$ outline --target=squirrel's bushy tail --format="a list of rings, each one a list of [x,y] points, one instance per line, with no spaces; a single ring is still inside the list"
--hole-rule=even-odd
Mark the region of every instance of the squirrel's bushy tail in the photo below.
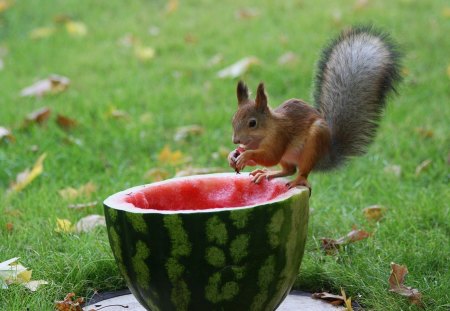
[[[360,27],[345,31],[326,48],[319,63],[316,77],[314,97],[316,108],[321,111],[331,130],[331,145],[329,154],[318,162],[315,169],[329,169],[339,166],[349,157],[364,154],[369,144],[373,141],[383,110],[388,93],[394,90],[394,85],[400,80],[399,67],[399,54],[394,44],[386,34],[376,31],[370,27]]]

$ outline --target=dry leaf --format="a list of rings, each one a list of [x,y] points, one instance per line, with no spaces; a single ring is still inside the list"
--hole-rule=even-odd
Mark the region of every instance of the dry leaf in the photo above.
[[[34,29],[30,32],[29,36],[30,38],[35,40],[40,39],[47,38],[54,34],[56,30],[54,27],[40,27],[35,29]]]
[[[160,168],[152,168],[144,174],[144,178],[147,180],[152,181],[161,181],[168,178],[169,177],[169,173],[165,170]]]
[[[34,280],[27,282],[23,284],[23,285],[31,291],[34,292],[42,285],[47,285],[48,283],[47,281],[41,280]]]
[[[150,60],[154,58],[156,53],[154,48],[150,47],[142,46],[138,45],[140,46],[136,46],[134,50],[134,53],[138,60],[145,62]]]
[[[352,303],[351,301],[351,297],[347,298],[346,294],[343,288],[341,288],[341,293],[343,297],[345,306],[346,307],[345,311],[353,311]]]
[[[5,11],[11,6],[11,2],[6,0],[0,0],[0,13],[4,12]]]
[[[193,175],[209,174],[226,172],[229,170],[222,168],[218,167],[204,168],[197,168],[189,167],[189,168],[177,172],[175,176],[176,177],[181,177]]]
[[[32,96],[41,97],[46,94],[51,93],[53,94],[61,92],[67,89],[70,83],[70,79],[66,77],[58,75],[50,75],[48,79],[41,80],[26,88],[21,91],[20,95],[24,97],[28,96]]]
[[[427,138],[431,138],[435,135],[434,134],[433,130],[428,129],[423,127],[419,127],[414,130],[422,137]]]
[[[397,177],[400,177],[402,173],[402,169],[400,165],[387,165],[386,167],[385,165],[384,172],[390,174],[391,174]]]
[[[406,266],[399,265],[392,262],[391,265],[391,274],[388,280],[390,288],[389,291],[394,292],[401,295],[409,298],[411,303],[417,305],[421,305],[421,294],[418,290],[411,287],[408,287],[404,285],[405,278],[408,273],[408,270]]]
[[[11,222],[7,223],[6,223],[5,227],[7,232],[10,233],[13,231],[14,227],[13,223],[9,223]]]
[[[421,174],[424,171],[429,168],[432,162],[432,160],[430,159],[426,159],[428,160],[425,160],[418,165],[415,170],[415,175],[417,176]]]
[[[6,139],[10,141],[11,142],[15,142],[15,138],[11,131],[4,127],[1,127],[0,125],[0,141],[3,141],[1,140]]]
[[[127,120],[131,118],[130,117],[129,115],[126,111],[120,110],[118,109],[113,106],[114,107],[110,107],[110,108],[106,113],[106,117],[108,118],[119,119],[123,119]]]
[[[320,292],[322,293],[314,293],[312,294],[312,298],[316,299],[320,299],[325,301],[335,306],[342,305],[346,302],[345,301],[344,297],[340,295],[336,295],[325,292]]]
[[[339,250],[341,245],[345,245],[368,238],[371,234],[363,230],[353,229],[354,230],[350,231],[347,235],[336,240],[335,239],[327,238],[321,238],[322,243],[322,247],[325,251],[326,253],[330,255],[335,254]]]
[[[223,55],[221,54],[215,54],[208,60],[206,65],[209,69],[210,68],[219,64],[223,61]]]
[[[179,141],[185,140],[193,136],[198,136],[204,133],[204,128],[198,125],[187,125],[189,126],[178,127],[174,136],[174,140],[178,142]]]
[[[46,157],[46,153],[43,153],[37,160],[31,170],[27,169],[17,175],[16,180],[10,187],[7,192],[18,192],[25,188],[30,183],[43,172],[44,166],[43,168],[43,163]]]
[[[161,32],[159,27],[153,25],[148,28],[148,31],[149,35],[154,36],[158,36],[160,33]]]
[[[68,208],[73,209],[79,209],[90,208],[94,207],[98,205],[98,203],[97,201],[93,201],[91,202],[75,204],[70,204],[69,203]]]
[[[63,301],[55,301],[55,306],[56,310],[61,311],[83,311],[83,310],[82,306],[84,302],[84,298],[82,297],[75,298],[75,293],[68,293],[64,299]]]
[[[366,219],[370,221],[375,221],[377,222],[383,218],[385,214],[387,209],[385,207],[378,205],[372,205],[374,206],[367,207],[363,209],[363,212]]]
[[[253,56],[251,56],[242,59],[235,63],[221,70],[216,74],[220,78],[235,78],[239,77],[245,73],[249,70],[251,66],[255,65],[260,63],[259,59]]]
[[[186,162],[186,160],[182,152],[178,150],[174,151],[171,151],[170,147],[166,145],[160,152],[158,156],[158,161],[164,164],[175,165],[180,164],[184,162]]]
[[[71,36],[78,37],[82,37],[86,35],[88,31],[87,28],[87,27],[84,23],[77,21],[68,20],[65,25],[66,29],[66,30]]]
[[[369,0],[356,0],[355,4],[354,5],[354,9],[357,10],[361,10],[365,9],[368,5],[369,4]]]
[[[450,65],[448,65],[447,70],[447,75],[450,79]]]
[[[260,11],[258,9],[254,8],[244,8],[237,10],[235,13],[235,17],[240,20],[246,20],[255,18],[259,16],[260,15]]]
[[[278,58],[278,64],[283,66],[284,65],[293,65],[297,63],[298,62],[298,58],[296,54],[293,52],[286,52]]]
[[[198,37],[190,33],[189,33],[185,35],[184,40],[187,44],[194,44],[198,43]]]
[[[36,123],[40,125],[44,124],[49,118],[51,114],[51,109],[47,107],[43,107],[36,110],[34,111],[27,115],[27,116],[24,121],[24,127],[26,127],[33,123]]]
[[[332,11],[332,20],[334,24],[335,25],[340,26],[342,23],[342,11],[338,9],[336,9]]]
[[[86,197],[90,197],[93,193],[97,191],[97,187],[93,182],[89,181],[89,182],[83,185],[78,188],[69,187],[59,190],[58,192],[61,197],[66,200],[72,200],[82,196]]]
[[[166,12],[167,14],[171,14],[175,12],[178,8],[179,3],[178,0],[168,0],[166,7]]]
[[[54,230],[55,232],[62,233],[70,233],[74,231],[74,228],[72,224],[69,220],[57,218],[56,227]]]
[[[32,291],[36,291],[39,286],[44,284],[48,284],[48,282],[42,280],[36,281],[31,281],[32,271],[18,263],[18,257],[7,260],[7,261],[0,263],[0,289],[7,289],[9,284],[21,284],[23,285]]]
[[[442,10],[442,16],[448,18],[450,18],[450,7],[444,7]]]
[[[3,70],[4,68],[4,63],[3,59],[0,58],[0,70]]]
[[[57,117],[56,121],[59,126],[63,129],[65,130],[69,130],[77,126],[78,124],[79,123],[75,120],[65,116],[58,114]]]
[[[75,227],[77,233],[88,232],[92,231],[95,227],[100,226],[106,226],[105,217],[100,215],[91,215],[84,217],[78,221]]]

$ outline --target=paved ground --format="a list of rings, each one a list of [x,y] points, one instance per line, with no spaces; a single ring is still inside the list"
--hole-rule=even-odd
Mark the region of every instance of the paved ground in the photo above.
[[[343,310],[345,309],[336,307],[322,301],[311,298],[311,294],[297,291],[293,291],[283,302],[276,311],[300,311],[304,310],[309,311],[334,311]],[[112,296],[116,295],[116,297],[108,298],[105,300],[94,302],[90,305],[84,308],[85,311],[89,311],[93,309],[102,308],[106,311],[146,311],[136,300],[131,294],[127,294],[127,291],[122,291],[105,296]]]

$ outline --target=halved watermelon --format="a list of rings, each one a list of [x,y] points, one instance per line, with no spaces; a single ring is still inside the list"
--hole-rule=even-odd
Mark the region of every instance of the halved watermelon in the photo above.
[[[132,188],[113,195],[103,201],[110,244],[120,271],[132,292],[144,307],[151,311],[188,310],[234,310],[274,310],[288,293],[297,275],[303,254],[307,232],[309,191],[305,188],[288,189],[285,185],[286,181],[281,179],[254,184],[248,174],[213,174],[179,178]]]

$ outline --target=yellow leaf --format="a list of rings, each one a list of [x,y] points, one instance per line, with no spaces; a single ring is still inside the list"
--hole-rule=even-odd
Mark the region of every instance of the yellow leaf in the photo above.
[[[74,228],[69,220],[65,219],[61,219],[57,218],[57,222],[55,230],[55,232],[65,233],[69,233],[74,231]]]
[[[166,170],[158,168],[153,168],[151,169],[145,173],[144,178],[147,180],[154,182],[163,180],[169,177],[169,173]]]
[[[30,172],[30,170],[28,169],[18,175],[15,183],[13,183],[9,189],[9,191],[14,192],[18,192],[25,188],[30,183],[43,172],[44,167],[43,166],[43,161],[44,161],[46,157],[46,153],[44,153],[38,158]]]
[[[178,4],[179,4],[178,0],[169,0],[167,3],[166,8],[166,12],[167,14],[171,14],[177,10],[178,8]]]
[[[158,158],[159,162],[171,165],[174,165],[182,163],[184,159],[184,156],[182,152],[178,150],[176,151],[171,151],[171,149],[166,145],[161,151],[158,156]]]
[[[41,27],[34,29],[30,32],[29,37],[36,40],[39,39],[41,39],[49,37],[54,34],[55,30],[55,28],[51,27]]]
[[[442,14],[443,16],[447,18],[450,18],[450,7],[445,7],[444,9],[443,7]]]
[[[70,35],[71,35],[75,37],[82,37],[86,35],[87,33],[87,28],[85,24],[81,22],[73,21],[69,21],[65,24],[66,30]]]
[[[155,50],[152,47],[138,46],[134,49],[135,56],[141,61],[148,61],[154,58],[156,53],[155,54]]]
[[[353,311],[351,300],[351,297],[347,298],[346,295],[346,294],[343,288],[341,288],[341,294],[343,298],[346,308],[345,311]]]
[[[450,79],[450,63],[447,68],[447,75]]]
[[[17,279],[18,283],[26,283],[30,281],[31,279],[32,274],[32,270],[26,270],[22,272],[17,274]]]

